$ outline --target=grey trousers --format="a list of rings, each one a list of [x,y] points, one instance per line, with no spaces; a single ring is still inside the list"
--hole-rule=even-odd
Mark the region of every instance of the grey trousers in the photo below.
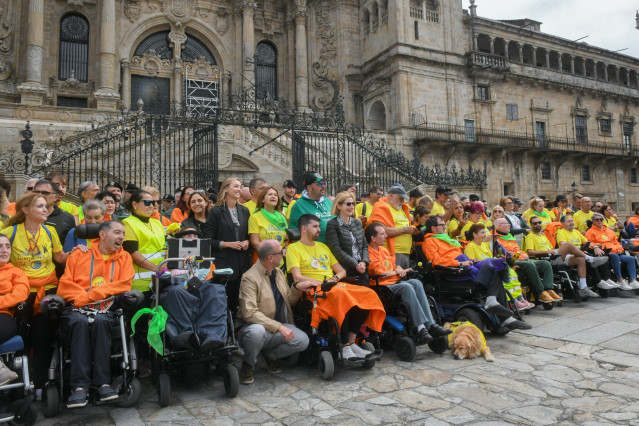
[[[411,279],[403,281],[398,281],[397,283],[387,286],[394,294],[399,296],[403,302],[407,305],[410,313],[411,319],[416,327],[421,324],[429,327],[435,324],[423,286],[422,282],[416,279]]]
[[[396,258],[396,265],[402,267],[400,268],[406,269],[410,268],[410,255],[408,254],[397,253],[395,254]]]
[[[278,332],[274,334],[269,332],[261,324],[246,324],[240,331],[238,337],[238,343],[243,349],[245,354],[243,360],[247,365],[254,366],[260,351],[265,350],[267,356],[272,359],[278,359],[286,357],[295,353],[304,351],[307,347],[309,343],[308,336],[303,331],[291,324],[282,324],[294,332],[294,338],[288,341]]]

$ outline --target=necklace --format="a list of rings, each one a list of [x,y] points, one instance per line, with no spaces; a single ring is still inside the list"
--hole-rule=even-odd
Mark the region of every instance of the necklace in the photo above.
[[[25,236],[26,236],[29,247],[29,254],[33,255],[37,253],[38,249],[37,243],[38,243],[41,227],[42,226],[39,226],[35,238],[30,238],[27,230],[26,223],[24,227],[25,231]],[[32,246],[32,242],[33,240],[33,244]]]

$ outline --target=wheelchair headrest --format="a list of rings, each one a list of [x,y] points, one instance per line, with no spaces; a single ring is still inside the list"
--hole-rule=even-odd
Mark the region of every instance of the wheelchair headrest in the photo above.
[[[301,233],[300,229],[295,229],[287,228],[286,231],[287,236],[290,244],[301,239]]]
[[[58,318],[61,314],[65,305],[66,305],[66,301],[61,297],[57,295],[47,295],[41,300],[40,305],[42,310],[44,314],[52,318]]]
[[[76,227],[74,233],[77,238],[86,239],[94,239],[99,237],[99,230],[100,224],[83,224]]]
[[[144,295],[138,290],[131,290],[121,294],[120,296],[123,306],[127,308],[136,308],[144,302]]]

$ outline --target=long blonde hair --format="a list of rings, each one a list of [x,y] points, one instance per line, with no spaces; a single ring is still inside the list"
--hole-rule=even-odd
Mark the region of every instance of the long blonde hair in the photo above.
[[[25,207],[30,207],[36,202],[38,198],[46,199],[40,194],[31,192],[24,195],[19,198],[16,202],[15,208],[16,210],[16,214],[9,218],[4,224],[4,228],[15,225],[20,224],[25,222],[26,216],[22,209]]]
[[[355,199],[355,198],[352,192],[346,191],[337,194],[333,202],[331,209],[331,214],[335,216],[339,215],[341,213],[340,212],[337,208],[337,206],[343,204],[344,202],[347,198],[351,198],[354,203]],[[354,209],[352,217],[355,217],[355,211]]]
[[[230,185],[235,181],[239,181],[241,185],[241,180],[235,177],[231,177],[224,180],[221,185],[218,194],[218,199],[216,204],[214,205],[219,206],[224,206],[226,202],[227,190]]]

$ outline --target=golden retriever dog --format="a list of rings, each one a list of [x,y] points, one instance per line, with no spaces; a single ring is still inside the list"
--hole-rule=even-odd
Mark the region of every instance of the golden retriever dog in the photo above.
[[[494,358],[487,344],[483,334],[475,325],[469,322],[457,322],[453,323],[445,323],[443,328],[452,329],[453,333],[448,335],[449,343],[453,356],[457,359],[473,359],[481,355],[489,362],[493,362]]]

